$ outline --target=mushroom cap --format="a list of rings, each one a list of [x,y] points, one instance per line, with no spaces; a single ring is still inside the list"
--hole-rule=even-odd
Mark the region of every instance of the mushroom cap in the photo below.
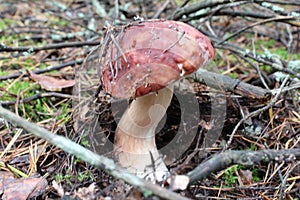
[[[145,95],[149,93],[157,91],[187,75],[192,73],[209,62],[214,56],[214,50],[210,40],[204,35],[196,29],[189,25],[179,21],[159,20],[150,20],[136,23],[125,27],[125,29],[116,36],[114,41],[111,41],[105,55],[103,65],[102,74],[102,78],[104,89],[113,96],[119,98],[133,98]]]

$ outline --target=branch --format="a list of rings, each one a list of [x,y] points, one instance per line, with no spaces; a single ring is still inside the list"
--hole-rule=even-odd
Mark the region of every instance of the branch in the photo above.
[[[59,65],[54,66],[50,66],[46,68],[42,69],[38,69],[31,72],[35,74],[40,74],[51,71],[55,70],[59,70],[65,67],[77,65],[81,64],[86,61],[91,61],[89,60],[97,59],[97,56],[99,55],[94,55],[92,56],[88,56],[88,58],[82,59],[80,59],[72,61],[65,63],[63,63]],[[24,73],[23,75],[20,71],[20,73],[10,74],[12,75],[2,76],[0,77],[0,81],[4,81],[4,80],[17,78],[22,75],[24,76],[22,77],[27,77],[28,75],[28,73]]]
[[[262,13],[254,12],[235,11],[227,10],[219,10],[215,12],[211,11],[210,11],[193,16],[182,19],[181,20],[181,21],[186,22],[188,22],[192,20],[200,19],[208,16],[212,14],[213,13],[213,16],[221,16],[244,17],[249,17],[262,19],[266,19],[271,18],[276,16],[274,15],[270,15]]]
[[[68,66],[73,66],[78,64],[82,64],[84,61],[84,59],[79,59],[81,60],[76,60],[65,63],[63,63],[59,65],[54,66],[50,66],[46,68],[42,69],[40,69],[32,71],[32,73],[36,74],[40,74],[54,70],[58,70]],[[22,74],[24,73],[18,72],[20,73],[10,74],[12,75],[2,76],[0,77],[0,81],[3,81],[9,79],[13,79],[17,78],[22,75],[24,76],[22,77],[26,77],[29,75],[26,73]]]
[[[228,167],[234,164],[238,164],[246,166],[252,166],[259,163],[268,163],[272,161],[280,162],[281,161],[285,161],[290,162],[297,159],[300,159],[300,147],[295,149],[273,150],[250,151],[244,150],[246,151],[235,151],[229,150],[225,152],[215,155],[207,161],[201,164],[193,170],[186,175],[190,178],[190,184],[201,179],[203,179],[212,173],[219,171]]]
[[[205,0],[207,1],[203,1],[195,3],[194,3],[186,7],[176,10],[172,15],[172,19],[177,20],[181,18],[185,15],[190,15],[188,14],[194,13],[202,9],[210,8],[229,3],[236,2],[245,1],[243,0]],[[295,5],[299,6],[300,4],[300,2],[295,1],[293,2],[286,1],[282,0],[254,0],[251,2],[259,3],[266,2],[278,4],[287,5]]]
[[[279,63],[279,61],[273,58],[268,58],[270,59],[264,58],[258,55],[254,55],[253,53],[249,52],[242,48],[238,46],[228,43],[227,42],[221,45],[216,45],[221,42],[222,42],[220,39],[215,37],[208,33],[203,30],[200,31],[205,32],[205,34],[210,36],[210,39],[213,41],[215,49],[216,48],[223,49],[227,49],[235,53],[240,56],[248,57],[260,63],[265,64],[279,71],[290,74],[298,78],[300,78],[300,74],[292,70],[293,69],[286,68],[286,66],[284,66],[284,63],[281,59],[280,62],[282,63]]]
[[[137,177],[129,172],[125,169],[121,167],[114,163],[114,161],[106,157],[97,154],[66,138],[62,136],[56,135],[43,128],[20,117],[8,110],[3,108],[0,104],[0,116],[9,122],[16,126],[20,127],[36,136],[45,140],[68,153],[73,155],[94,166],[102,169],[114,177],[121,179],[142,191],[145,197],[149,196],[153,194],[165,199],[187,200],[188,198],[180,196],[180,195],[147,181]]]
[[[47,97],[51,97],[66,98],[72,99],[76,98],[76,96],[68,95],[70,94],[65,94],[57,92],[50,92],[44,93],[38,92],[38,93],[32,96],[24,98],[20,98],[19,101],[16,99],[17,100],[6,101],[2,101],[1,100],[0,105],[5,106],[15,105],[18,101],[18,103],[28,103],[37,99],[39,99]]]
[[[216,45],[220,45],[231,39],[235,37],[241,33],[255,26],[267,23],[276,21],[280,21],[293,20],[293,19],[296,20],[298,19],[298,17],[290,16],[280,16],[278,17],[270,18],[268,19],[253,23],[245,27],[244,27],[233,33],[229,36],[224,39],[216,44]],[[299,22],[297,25],[298,26],[300,26]]]
[[[76,42],[60,43],[56,43],[38,47],[31,46],[11,47],[1,44],[0,47],[0,52],[7,52],[22,51],[26,51],[30,53],[39,51],[44,50],[56,49],[74,47],[81,47],[86,45],[91,46],[95,46],[100,44],[100,42],[96,41],[86,41],[84,42]]]
[[[228,76],[207,71],[203,69],[199,69],[198,71],[190,76],[192,79],[196,81],[207,85],[216,89],[219,89],[236,93],[246,97],[262,99],[266,98],[270,98],[271,92],[265,89],[242,82],[238,79],[234,79]]]
[[[183,8],[180,9],[175,11],[172,16],[172,19],[177,20],[183,16],[184,15],[190,14],[197,11],[202,9],[207,8],[213,7],[222,4],[224,4],[232,2],[232,0],[212,0],[208,1],[202,1],[198,3],[191,4],[190,6]]]

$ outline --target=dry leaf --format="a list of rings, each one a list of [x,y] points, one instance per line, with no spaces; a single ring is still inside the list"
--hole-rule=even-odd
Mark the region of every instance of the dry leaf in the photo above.
[[[48,76],[43,75],[39,75],[32,73],[30,73],[30,78],[39,84],[40,84],[40,86],[46,90],[51,91],[61,91],[61,89],[70,87],[74,86],[75,82],[75,80],[72,80],[58,79]]]
[[[174,176],[173,176],[167,179],[167,183],[170,185],[170,189],[173,191],[180,190],[185,190],[187,187],[190,181],[189,177],[185,175],[176,175]]]
[[[96,195],[95,197],[97,191],[97,187],[96,187],[95,183],[92,183],[92,184],[88,186],[90,187],[83,187],[78,189],[75,193],[75,197],[78,197],[80,199],[84,199],[89,200],[96,199]]]
[[[243,185],[250,185],[254,183],[252,175],[252,172],[249,170],[239,170],[239,174],[241,178]]]
[[[44,192],[47,186],[47,182],[45,179],[41,178],[36,178],[32,177],[26,178],[22,178],[18,179],[13,177],[10,172],[5,173],[5,174],[1,173],[0,180],[1,192],[0,194],[3,193],[2,198],[4,200],[16,199],[21,200],[35,197],[39,195]]]
[[[62,184],[58,184],[54,179],[52,182],[52,186],[57,192],[60,197],[63,197],[65,193],[64,194],[64,190],[61,185]]]

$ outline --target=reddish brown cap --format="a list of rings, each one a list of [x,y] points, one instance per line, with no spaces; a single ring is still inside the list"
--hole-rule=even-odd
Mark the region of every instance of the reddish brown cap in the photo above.
[[[153,20],[149,21],[145,21],[129,26],[112,41],[106,53],[102,75],[104,89],[113,96],[121,98],[139,97],[158,90],[179,79],[184,76],[192,73],[202,66],[208,63],[214,56],[214,50],[210,40],[204,35],[196,29],[185,23],[176,21],[160,20]]]

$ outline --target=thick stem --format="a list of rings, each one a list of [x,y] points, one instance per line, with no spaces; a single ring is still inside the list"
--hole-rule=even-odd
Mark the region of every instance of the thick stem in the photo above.
[[[157,94],[151,94],[138,98],[132,102],[125,112],[120,121],[117,128],[115,138],[115,145],[116,157],[120,165],[126,168],[133,173],[141,177],[148,177],[151,179],[162,180],[168,171],[157,149],[155,141],[155,130],[158,124],[164,116],[172,98],[173,92],[173,87],[169,85],[169,87],[159,90]]]

